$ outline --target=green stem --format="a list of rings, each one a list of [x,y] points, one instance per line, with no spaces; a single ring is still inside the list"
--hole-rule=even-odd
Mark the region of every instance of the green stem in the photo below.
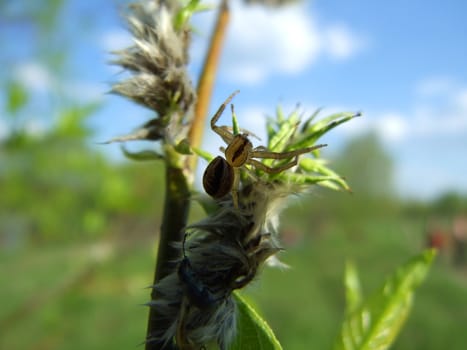
[[[196,156],[188,157],[185,165],[186,169],[173,159],[177,155],[167,153],[165,186],[166,185],[164,210],[159,242],[155,272],[153,280],[154,285],[171,272],[170,262],[174,261],[180,256],[180,252],[171,246],[172,242],[180,242],[184,234],[183,230],[187,223],[189,211],[190,186],[193,176],[186,176],[193,173],[196,166]],[[197,91],[198,99],[195,109],[195,114],[188,137],[192,147],[199,147],[204,129],[205,120],[213,88],[215,75],[220,57],[221,50],[229,17],[227,0],[223,0],[219,10],[217,22],[212,35],[211,42],[204,64]],[[166,329],[168,325],[159,317],[156,309],[150,307],[147,329],[148,340],[156,330]],[[146,344],[145,350],[168,350],[173,348],[172,343],[165,346],[159,342],[151,342]],[[159,298],[157,291],[152,288],[151,301]]]
[[[171,246],[172,242],[182,241],[183,235],[183,230],[187,223],[189,211],[189,201],[190,191],[186,176],[181,168],[166,163],[166,177],[165,181],[166,185],[164,210],[159,242],[155,272],[153,280],[155,284],[171,272],[170,262],[179,258],[179,251]],[[167,324],[158,317],[157,309],[150,307],[147,329],[147,338],[151,338],[151,334],[158,330],[167,328]],[[146,344],[145,350],[171,349],[171,344],[163,348],[161,343],[155,342],[151,342]],[[156,290],[152,289],[151,296],[151,300],[157,300],[159,296]]]

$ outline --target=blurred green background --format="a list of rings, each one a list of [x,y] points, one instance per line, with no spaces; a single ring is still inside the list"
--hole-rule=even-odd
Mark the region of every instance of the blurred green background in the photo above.
[[[36,50],[42,61],[55,69],[55,86],[50,91],[37,95],[6,71],[2,72],[0,104],[2,122],[9,127],[0,140],[0,349],[134,349],[145,337],[147,310],[141,305],[149,299],[148,287],[152,280],[163,193],[163,167],[157,162],[137,163],[129,161],[117,161],[96,144],[92,116],[105,105],[100,101],[83,101],[63,93],[61,82],[70,74],[72,45],[57,36],[62,1],[41,1],[41,6],[27,5],[24,18],[9,17],[35,27],[37,33]],[[311,195],[295,199],[283,215],[282,227],[285,250],[280,258],[291,267],[285,270],[265,268],[260,278],[242,292],[250,297],[271,325],[285,349],[329,349],[339,331],[344,309],[343,273],[345,261],[351,258],[358,266],[366,295],[379,286],[392,270],[428,245],[438,247],[440,252],[433,269],[417,294],[413,311],[393,349],[465,349],[467,345],[467,266],[466,246],[467,197],[455,191],[424,201],[403,200],[394,196],[394,163],[375,134],[369,133],[349,140],[333,160],[334,169],[345,175],[355,194],[337,193],[316,189]],[[44,120],[46,126],[38,132],[31,122],[35,117]],[[202,216],[201,209],[194,203],[192,221]],[[0,10],[7,11],[8,6],[1,2]]]

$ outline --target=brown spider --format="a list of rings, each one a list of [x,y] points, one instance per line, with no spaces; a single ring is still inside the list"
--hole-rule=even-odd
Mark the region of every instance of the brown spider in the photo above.
[[[240,178],[239,171],[242,166],[246,165],[250,165],[268,174],[276,174],[297,165],[299,155],[313,151],[327,145],[323,144],[310,147],[284,152],[273,152],[268,150],[263,146],[254,147],[248,137],[248,133],[233,134],[227,126],[217,126],[216,123],[223,112],[226,106],[239,91],[234,91],[219,108],[211,120],[211,129],[219,135],[227,145],[224,151],[221,147],[225,154],[225,159],[219,155],[210,162],[205,171],[203,177],[203,185],[206,192],[213,198],[221,198],[230,192],[232,193],[233,202],[235,207],[238,208],[238,190]],[[294,159],[290,162],[277,167],[270,167],[253,158],[288,159],[293,157]],[[232,105],[232,113],[235,113]]]

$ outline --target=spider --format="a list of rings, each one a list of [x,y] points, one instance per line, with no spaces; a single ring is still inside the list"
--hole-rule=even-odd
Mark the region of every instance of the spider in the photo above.
[[[212,118],[210,124],[213,131],[218,134],[227,145],[225,149],[221,148],[225,155],[225,158],[219,156],[215,158],[210,162],[205,171],[203,177],[203,186],[206,192],[215,199],[222,198],[231,191],[234,206],[238,209],[238,192],[240,177],[239,169],[246,165],[250,165],[268,174],[276,174],[297,165],[299,155],[313,151],[327,145],[323,144],[310,147],[284,152],[275,152],[267,150],[264,146],[253,147],[252,142],[248,139],[249,134],[244,132],[238,134],[231,132],[227,126],[217,126],[216,123],[225,109],[227,105],[239,91],[235,91],[223,103]],[[275,167],[270,167],[254,158],[285,159],[294,158],[291,162]],[[231,104],[232,114],[234,114],[234,108]]]

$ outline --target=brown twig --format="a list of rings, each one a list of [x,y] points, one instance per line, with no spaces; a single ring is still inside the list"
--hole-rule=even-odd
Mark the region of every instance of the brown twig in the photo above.
[[[214,28],[210,44],[204,63],[197,88],[197,103],[195,107],[195,113],[191,128],[188,136],[191,147],[199,147],[201,143],[206,118],[214,85],[215,78],[227,27],[230,16],[228,4],[228,0],[223,0],[220,6],[216,24]],[[193,156],[189,160],[189,169],[196,169],[197,157]]]

